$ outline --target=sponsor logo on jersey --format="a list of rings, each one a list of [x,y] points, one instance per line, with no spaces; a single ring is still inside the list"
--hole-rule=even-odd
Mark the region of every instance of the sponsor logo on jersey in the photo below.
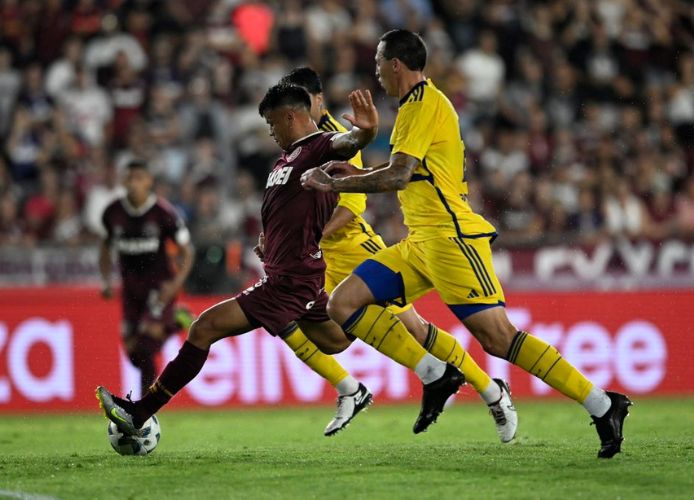
[[[322,256],[322,250],[318,250],[318,251],[312,254],[310,254],[310,257],[317,260],[318,258],[319,260]]]
[[[306,304],[305,308],[308,310],[313,309],[311,308],[315,305],[315,301],[311,301]]]
[[[289,163],[293,161],[298,157],[302,150],[301,146],[299,146],[286,158],[286,162]]]
[[[268,177],[266,185],[266,189],[278,185],[285,185],[288,181],[292,172],[294,167],[290,166],[286,166],[279,169],[273,170]]]
[[[158,251],[160,242],[158,238],[151,237],[153,238],[140,238],[120,239],[116,241],[116,248],[119,253],[127,255],[136,255],[150,253],[154,253]]]

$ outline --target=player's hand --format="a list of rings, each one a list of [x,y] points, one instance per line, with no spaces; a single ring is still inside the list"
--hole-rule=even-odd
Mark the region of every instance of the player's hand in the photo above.
[[[102,298],[107,299],[111,299],[114,295],[113,289],[111,285],[109,284],[104,284],[101,289],[101,294]]]
[[[341,116],[350,122],[354,126],[364,130],[372,130],[377,128],[379,123],[379,118],[377,110],[372,100],[369,90],[355,90],[349,94],[349,100],[353,110],[353,115],[347,114],[346,113]]]
[[[254,252],[261,261],[261,262],[264,261],[264,249],[265,239],[264,234],[265,233],[261,232],[258,237],[258,244],[252,248]]]
[[[333,191],[332,177],[321,169],[320,167],[315,167],[304,172],[301,176],[301,183],[304,188],[308,190],[315,190],[325,192]]]
[[[353,175],[359,175],[365,172],[362,170],[346,161],[338,161],[334,160],[323,164],[320,167],[323,171],[329,175],[334,178],[338,178]]]

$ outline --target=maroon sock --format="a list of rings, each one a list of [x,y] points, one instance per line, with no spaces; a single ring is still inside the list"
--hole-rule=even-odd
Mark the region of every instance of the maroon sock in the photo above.
[[[136,410],[136,425],[140,425],[155,413],[162,407],[200,372],[207,358],[209,350],[203,350],[186,341],[181,348],[177,356],[167,365],[162,373],[145,395],[135,404]]]

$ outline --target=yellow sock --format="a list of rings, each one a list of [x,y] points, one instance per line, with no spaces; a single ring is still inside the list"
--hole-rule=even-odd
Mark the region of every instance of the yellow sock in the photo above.
[[[445,362],[450,363],[459,368],[464,375],[466,382],[470,384],[479,393],[488,388],[492,381],[488,374],[481,369],[469,353],[465,351],[454,336],[430,323],[427,337],[424,348],[437,358]]]
[[[335,358],[320,351],[314,343],[308,339],[298,326],[294,330],[282,338],[287,345],[293,350],[297,357],[318,374],[325,379],[334,387],[349,375],[347,371],[341,366]]]
[[[397,362],[409,368],[414,370],[417,365],[425,356],[427,352],[408,331],[402,322],[388,310],[378,305],[368,305],[356,312],[343,326],[345,332],[355,336]]]
[[[557,349],[527,332],[522,331],[517,333],[513,340],[507,356],[507,360],[539,378],[552,387],[568,397],[578,402],[583,403],[593,387],[592,383],[581,373],[567,361],[561,355]]]

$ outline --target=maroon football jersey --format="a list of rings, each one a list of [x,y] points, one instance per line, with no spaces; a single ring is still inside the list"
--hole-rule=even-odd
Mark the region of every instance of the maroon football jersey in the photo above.
[[[118,253],[124,291],[133,298],[146,300],[150,290],[159,287],[161,283],[171,278],[173,274],[170,267],[165,247],[166,240],[172,240],[182,245],[187,244],[190,240],[189,232],[173,207],[166,201],[152,195],[142,207],[134,208],[125,197],[115,201],[106,208],[102,218],[107,234],[107,241]]]
[[[332,215],[337,202],[337,194],[304,189],[301,185],[300,178],[305,171],[318,166],[327,161],[340,158],[331,150],[331,143],[334,133],[316,132],[294,143],[278,160],[268,177],[264,194],[261,213],[265,237],[264,262],[266,273],[272,275],[305,276],[325,273],[325,265],[319,245],[323,229]]]

